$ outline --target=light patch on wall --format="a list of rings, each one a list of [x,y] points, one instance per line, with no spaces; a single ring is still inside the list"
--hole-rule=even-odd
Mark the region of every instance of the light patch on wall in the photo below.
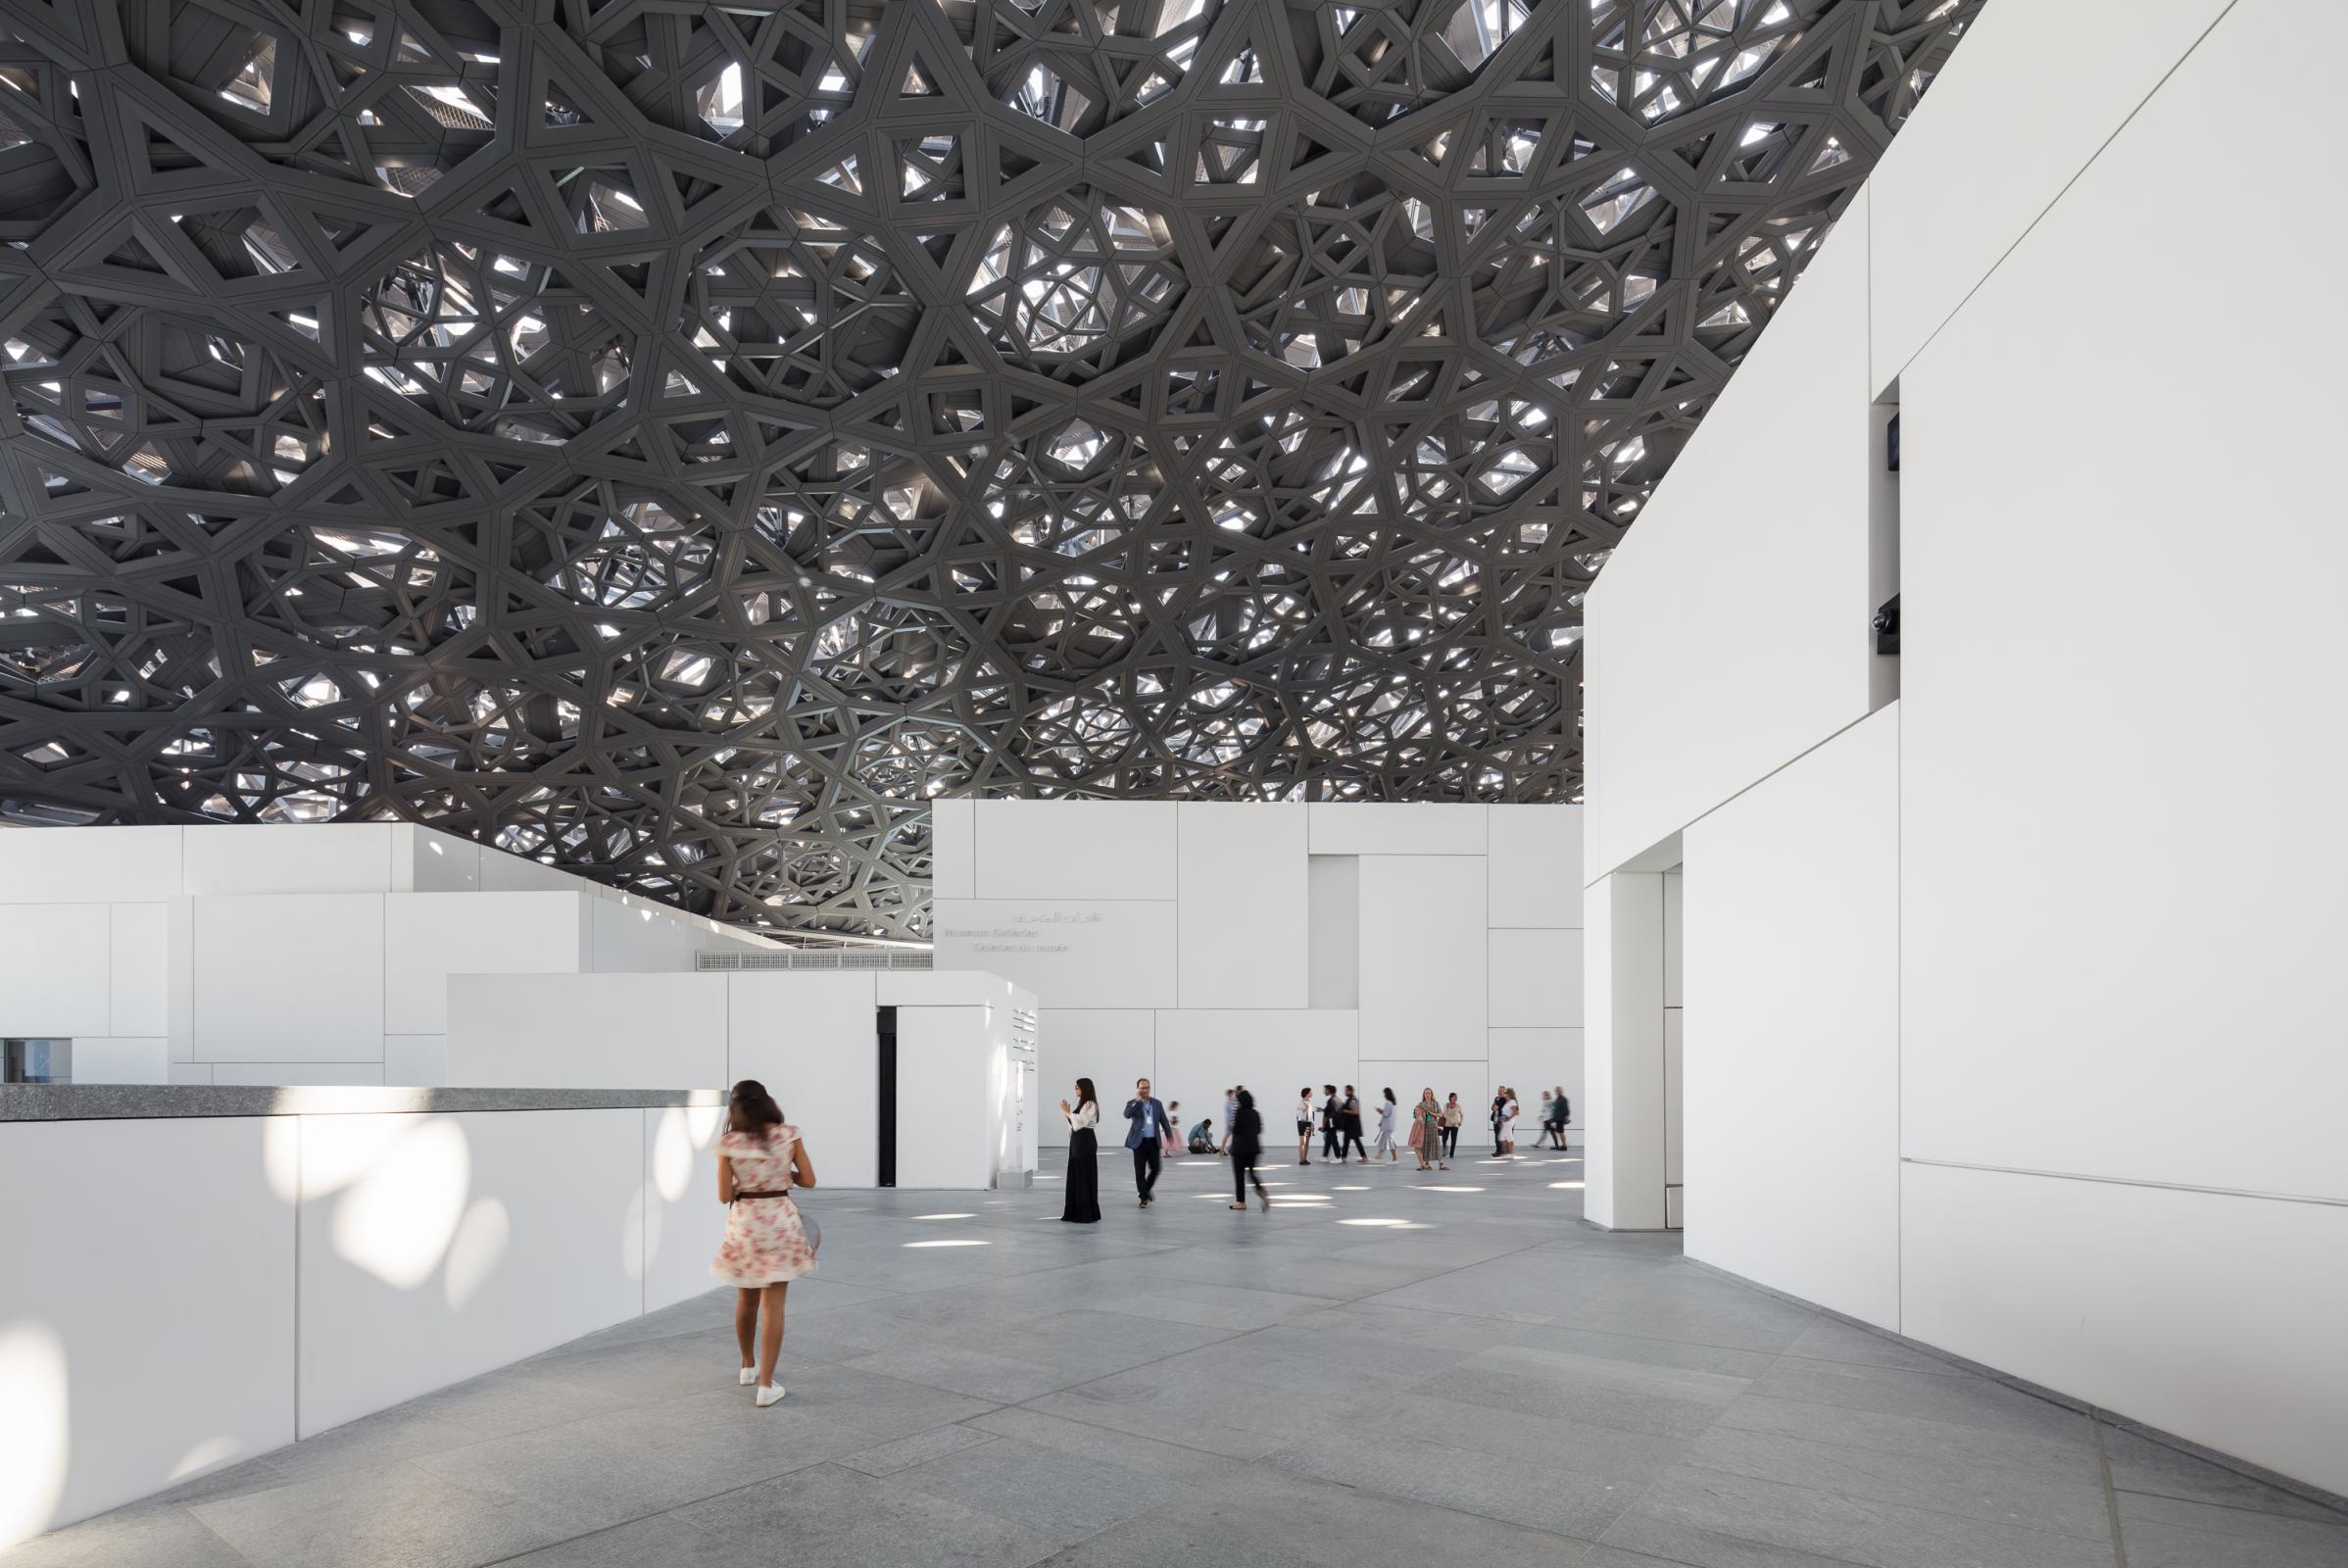
[[[486,1196],[474,1200],[465,1211],[447,1250],[443,1280],[445,1299],[452,1310],[462,1310],[489,1279],[508,1249],[512,1233],[510,1214],[501,1200]]]
[[[688,1121],[688,1113],[683,1107],[670,1107],[660,1112],[655,1133],[653,1152],[654,1186],[665,1201],[677,1202],[686,1197],[692,1182],[695,1152],[699,1145]]]
[[[31,1538],[47,1527],[63,1492],[71,1444],[68,1366],[62,1342],[46,1325],[20,1321],[0,1328],[0,1407],[8,1413],[0,1423],[0,1550]]]
[[[170,1473],[170,1481],[177,1482],[208,1471],[224,1463],[241,1452],[243,1446],[236,1439],[223,1435],[216,1435],[193,1446]]]
[[[470,1174],[469,1149],[462,1128],[451,1119],[431,1118],[390,1143],[356,1178],[336,1207],[330,1233],[336,1253],[397,1289],[413,1289],[427,1281],[447,1253],[465,1211]]]

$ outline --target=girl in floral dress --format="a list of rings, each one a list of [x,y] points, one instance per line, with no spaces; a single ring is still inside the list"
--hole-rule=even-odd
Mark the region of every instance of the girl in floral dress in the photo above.
[[[790,1281],[816,1271],[814,1251],[788,1189],[814,1187],[816,1176],[797,1127],[786,1124],[777,1103],[758,1080],[745,1080],[735,1085],[729,1100],[727,1131],[717,1140],[719,1198],[729,1205],[726,1234],[709,1270],[714,1277],[737,1288],[736,1330],[742,1360],[739,1383],[756,1388],[755,1402],[760,1409],[781,1400],[785,1391],[773,1378],[784,1329],[785,1298]],[[761,1308],[765,1316],[763,1336],[758,1333]]]

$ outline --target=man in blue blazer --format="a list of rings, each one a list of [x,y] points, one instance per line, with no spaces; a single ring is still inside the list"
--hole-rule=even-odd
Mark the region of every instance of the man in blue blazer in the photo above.
[[[1131,1125],[1124,1145],[1134,1153],[1137,1186],[1142,1209],[1151,1205],[1153,1189],[1160,1172],[1162,1144],[1171,1124],[1164,1105],[1152,1096],[1150,1080],[1144,1078],[1137,1081],[1135,1097],[1126,1102],[1123,1113]]]

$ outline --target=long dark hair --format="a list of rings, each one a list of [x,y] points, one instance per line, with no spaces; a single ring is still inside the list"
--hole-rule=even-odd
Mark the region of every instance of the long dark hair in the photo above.
[[[1395,1094],[1393,1087],[1389,1086],[1383,1089],[1384,1100],[1390,1104],[1397,1102]]]
[[[771,1129],[782,1125],[784,1118],[778,1104],[760,1082],[746,1078],[735,1085],[730,1094],[728,1107],[728,1127],[730,1131],[756,1137],[763,1142],[771,1140]]]
[[[1098,1104],[1094,1083],[1089,1077],[1080,1077],[1075,1081],[1079,1095],[1078,1107],[1079,1111],[1087,1104]]]
[[[1250,1090],[1241,1086],[1236,1092],[1236,1100],[1239,1110],[1239,1119],[1244,1123],[1245,1119],[1254,1111],[1254,1096]]]

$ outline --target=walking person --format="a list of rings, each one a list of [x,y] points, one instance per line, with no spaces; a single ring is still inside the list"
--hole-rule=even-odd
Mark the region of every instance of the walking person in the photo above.
[[[1492,1128],[1493,1145],[1492,1157],[1496,1159],[1502,1155],[1504,1116],[1503,1111],[1508,1100],[1508,1092],[1503,1085],[1495,1090],[1494,1097],[1488,1112],[1488,1119]]]
[[[1545,1099],[1545,1128],[1552,1148],[1560,1151],[1564,1149],[1564,1131],[1570,1112],[1570,1104],[1560,1084]]]
[[[785,1326],[785,1301],[790,1281],[816,1272],[815,1251],[788,1189],[814,1187],[816,1177],[798,1128],[786,1123],[779,1107],[758,1080],[737,1082],[729,1097],[726,1132],[716,1141],[718,1196],[728,1206],[725,1235],[709,1270],[713,1277],[737,1288],[735,1323],[741,1359],[739,1384],[755,1387],[755,1405],[763,1409],[782,1399],[785,1392],[774,1376]]]
[[[1137,1079],[1135,1096],[1127,1102],[1123,1113],[1131,1125],[1124,1143],[1133,1153],[1140,1208],[1151,1207],[1153,1190],[1161,1171],[1163,1148],[1173,1126],[1166,1107],[1152,1096],[1149,1078]]]
[[[1430,1085],[1423,1089],[1422,1098],[1413,1110],[1411,1141],[1419,1155],[1418,1170],[1425,1171],[1437,1166],[1447,1170],[1447,1161],[1443,1157],[1443,1108],[1437,1101]]]
[[[1313,1123],[1314,1109],[1309,1085],[1300,1089],[1296,1110],[1296,1128],[1298,1141],[1298,1166],[1310,1165],[1309,1151]]]
[[[1227,1129],[1227,1142],[1234,1177],[1235,1200],[1230,1208],[1244,1212],[1247,1208],[1247,1187],[1251,1182],[1264,1210],[1269,1210],[1269,1197],[1256,1171],[1261,1154],[1262,1122],[1251,1093],[1243,1086],[1237,1090],[1232,1117]]]
[[[1369,1162],[1369,1153],[1363,1144],[1363,1124],[1361,1106],[1353,1086],[1346,1085],[1340,1117],[1345,1142],[1341,1149],[1341,1164],[1345,1163],[1352,1151],[1359,1151],[1364,1164]]]
[[[1556,1088],[1555,1120],[1556,1149],[1561,1152],[1569,1150],[1567,1133],[1571,1112],[1570,1100],[1561,1085]]]
[[[1442,1110],[1443,1146],[1445,1158],[1455,1157],[1458,1139],[1464,1119],[1464,1108],[1460,1103],[1456,1092],[1450,1092]]]
[[[1321,1113],[1323,1134],[1323,1150],[1324,1161],[1341,1161],[1341,1113],[1337,1086],[1333,1084],[1326,1084],[1323,1091],[1326,1098]]]
[[[1059,1101],[1059,1109],[1067,1121],[1070,1131],[1062,1221],[1074,1223],[1098,1223],[1101,1217],[1098,1197],[1098,1140],[1096,1131],[1100,1114],[1094,1084],[1088,1077],[1075,1080],[1076,1103],[1072,1110],[1068,1100]]]
[[[1382,1091],[1382,1102],[1378,1108],[1378,1129],[1376,1137],[1376,1152],[1385,1155],[1392,1162],[1398,1162],[1398,1153],[1395,1147],[1395,1123],[1398,1104],[1394,1089],[1390,1085]]]
[[[1226,1090],[1225,1109],[1226,1111],[1224,1141],[1220,1152],[1226,1153],[1230,1152],[1239,1103],[1238,1096],[1241,1091],[1236,1088]]]
[[[1511,1088],[1505,1091],[1506,1097],[1502,1112],[1504,1153],[1513,1155],[1516,1145],[1514,1135],[1516,1122],[1521,1112],[1516,1092]]]
[[[1165,1133],[1163,1139],[1163,1153],[1170,1155],[1182,1152],[1181,1141],[1180,1101],[1173,1101],[1168,1103]]]

